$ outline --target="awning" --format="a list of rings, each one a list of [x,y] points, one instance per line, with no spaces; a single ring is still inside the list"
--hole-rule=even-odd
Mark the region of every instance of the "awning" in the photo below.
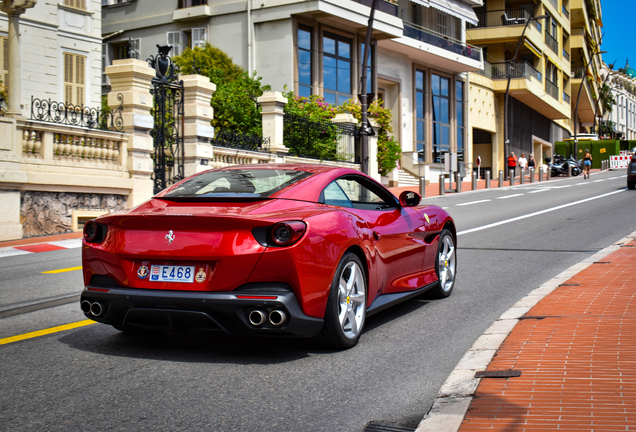
[[[410,0],[413,2],[420,5],[427,7],[429,7],[429,1],[427,0]]]
[[[454,16],[474,25],[478,25],[478,19],[475,12],[470,6],[465,4],[458,0],[428,0],[430,6],[435,8],[452,16]],[[411,0],[417,3],[420,1]]]
[[[535,54],[538,58],[542,58],[542,53],[540,49],[539,49],[527,39],[524,38],[524,44],[526,48],[527,48]]]

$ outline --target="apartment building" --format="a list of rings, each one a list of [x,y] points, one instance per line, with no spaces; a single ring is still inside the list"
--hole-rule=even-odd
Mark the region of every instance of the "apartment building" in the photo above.
[[[533,154],[540,164],[546,156],[552,156],[553,143],[569,137],[576,131],[584,132],[593,125],[595,104],[601,82],[599,70],[603,61],[600,54],[601,26],[601,0],[485,0],[483,6],[475,9],[480,23],[467,29],[467,42],[483,48],[485,69],[470,76],[470,122],[473,126],[472,131],[474,157],[481,156],[483,167],[496,171],[505,169],[505,159],[509,152]],[[507,137],[504,129],[506,120],[509,124]],[[508,94],[508,110],[505,114],[506,96]],[[505,139],[509,140],[507,149]]]
[[[101,2],[97,0],[40,0],[28,2],[34,7],[22,11],[19,20],[20,35],[19,44],[21,63],[18,68],[21,79],[21,99],[20,104],[23,117],[29,118],[31,114],[31,98],[96,107],[100,106],[102,68],[100,63],[101,53]],[[0,71],[0,78],[5,84],[11,80],[9,63],[8,18],[6,13],[0,12],[0,60],[2,64]],[[5,7],[13,2],[4,2]]]
[[[142,60],[157,53],[156,44],[173,46],[171,56],[207,42],[222,49],[246,70],[256,71],[273,90],[281,91],[286,87],[303,96],[319,94],[332,104],[340,104],[348,98],[357,98],[364,42],[372,0],[180,0],[156,2],[147,0],[125,1],[103,0],[104,66],[125,55],[125,48],[130,41]],[[394,137],[401,143],[404,154],[401,166],[414,173],[438,172],[443,153],[456,153],[460,161],[470,158],[468,143],[468,85],[466,72],[482,70],[482,49],[466,43],[466,23],[476,25],[478,21],[472,6],[480,6],[483,0],[380,0],[373,27],[368,90],[376,94],[393,113]]]
[[[609,70],[605,64],[603,74],[606,78],[607,85],[608,85],[616,103],[609,112],[597,111],[601,122],[611,125],[611,129],[617,138],[628,140],[636,140],[636,71],[629,66],[629,61],[626,61],[625,67],[617,70]]]

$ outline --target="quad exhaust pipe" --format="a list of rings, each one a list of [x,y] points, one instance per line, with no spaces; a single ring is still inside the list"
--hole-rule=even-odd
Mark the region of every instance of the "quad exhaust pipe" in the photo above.
[[[248,317],[250,324],[257,327],[266,324],[267,320],[273,326],[280,326],[286,323],[287,319],[287,316],[285,312],[281,310],[271,310],[268,315],[265,311],[258,310],[254,310],[249,313]]]
[[[98,317],[102,315],[105,310],[104,306],[99,302],[91,302],[87,300],[81,301],[81,310],[87,315],[92,315]]]

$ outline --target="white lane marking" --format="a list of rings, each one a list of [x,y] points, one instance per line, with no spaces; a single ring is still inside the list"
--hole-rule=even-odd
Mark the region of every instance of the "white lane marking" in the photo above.
[[[457,235],[461,235],[483,230],[505,224],[521,220],[535,216],[547,213],[569,207],[575,205],[591,201],[613,195],[627,190],[626,188],[615,191],[597,196],[588,198],[581,200],[547,209],[532,213],[509,219],[489,224],[479,227],[458,232]]]
[[[66,239],[68,240],[64,240],[54,241],[48,242],[48,244],[52,244],[60,247],[69,248],[78,248],[82,246],[82,239]]]
[[[598,179],[600,180],[591,181],[594,182],[601,182],[605,180],[606,179]]]
[[[17,255],[31,254],[33,252],[24,251],[16,249],[12,247],[8,247],[4,248],[0,248],[0,257],[5,257]]]
[[[553,186],[550,188],[554,189],[558,189],[571,187],[572,185],[568,184],[570,185]]]
[[[463,206],[475,204],[480,203],[492,201],[489,199],[485,199],[487,200],[481,200],[470,202],[458,204],[455,205],[457,206]]]
[[[550,188],[546,188],[544,189],[540,189],[528,192],[529,193],[536,193],[543,192],[551,190]]]
[[[449,208],[450,207],[443,207],[441,208],[445,210]]]
[[[526,195],[522,193],[519,194],[515,194],[506,196],[497,197],[496,199],[506,199],[514,197]]]

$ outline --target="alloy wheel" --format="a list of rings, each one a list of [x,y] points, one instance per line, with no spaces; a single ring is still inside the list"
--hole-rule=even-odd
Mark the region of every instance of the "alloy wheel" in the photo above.
[[[343,269],[339,278],[338,301],[338,319],[343,333],[347,338],[352,339],[356,338],[361,332],[365,315],[366,299],[365,280],[360,267],[355,261],[350,261]]]

